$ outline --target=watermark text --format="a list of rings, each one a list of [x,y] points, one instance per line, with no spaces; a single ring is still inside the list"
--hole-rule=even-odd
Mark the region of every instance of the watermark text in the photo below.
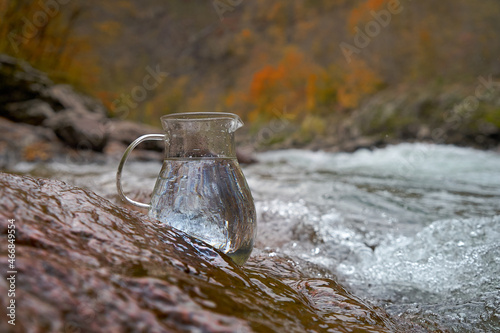
[[[15,219],[8,219],[8,229],[7,233],[8,243],[7,247],[8,253],[8,265],[7,276],[6,278],[8,287],[7,294],[8,302],[7,311],[8,323],[11,325],[15,325],[16,315],[16,280],[17,276],[16,263],[16,248],[15,244],[16,236],[16,232]]]

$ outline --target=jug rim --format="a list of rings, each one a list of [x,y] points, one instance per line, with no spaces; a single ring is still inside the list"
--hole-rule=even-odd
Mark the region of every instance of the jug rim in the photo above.
[[[206,120],[217,120],[226,119],[237,120],[241,121],[240,117],[236,114],[223,112],[184,112],[182,113],[173,113],[161,116],[160,118],[162,121],[167,120],[183,121],[183,120],[187,121]]]

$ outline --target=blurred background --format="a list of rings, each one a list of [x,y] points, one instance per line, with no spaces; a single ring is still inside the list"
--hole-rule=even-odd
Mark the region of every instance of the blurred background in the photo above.
[[[500,107],[497,102],[500,82],[499,2],[494,0],[417,1],[359,0],[230,1],[218,0],[125,1],[1,0],[0,5],[0,52],[25,60],[58,83],[69,83],[76,89],[101,100],[111,116],[159,126],[159,116],[174,112],[197,111],[225,111],[239,114],[255,136],[265,126],[272,129],[260,135],[259,145],[273,148],[296,146],[348,150],[367,145],[414,140],[477,146],[487,148],[496,147],[499,141]],[[157,82],[145,79],[152,72],[158,73]],[[283,120],[279,124],[269,125],[273,119]],[[358,142],[351,147],[347,142]]]

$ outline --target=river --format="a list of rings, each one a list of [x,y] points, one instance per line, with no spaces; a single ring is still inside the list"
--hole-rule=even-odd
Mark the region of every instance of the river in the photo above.
[[[273,151],[257,154],[259,163],[243,167],[256,203],[259,230],[255,249],[247,265],[258,270],[262,258],[285,257],[295,265],[278,268],[301,270],[304,274],[317,277],[333,277],[356,295],[384,308],[392,315],[421,324],[430,329],[443,329],[455,332],[500,332],[500,154],[459,147],[422,144],[401,144],[371,151],[362,149],[354,153],[333,153],[298,150]],[[55,163],[45,164],[20,163],[10,171],[60,179],[92,190],[105,197],[116,200],[115,173],[117,162],[107,164],[77,165]],[[160,167],[160,162],[129,162],[123,175],[125,191],[139,191],[147,196],[151,192]]]

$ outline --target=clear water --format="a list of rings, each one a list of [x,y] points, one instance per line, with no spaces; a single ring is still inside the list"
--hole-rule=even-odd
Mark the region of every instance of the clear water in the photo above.
[[[168,159],[164,161],[160,174],[155,186],[151,200],[150,216],[162,222],[185,232],[232,256],[235,261],[242,263],[248,258],[252,250],[256,229],[255,211],[252,196],[236,159],[220,158],[190,158],[188,159]]]
[[[255,201],[259,226],[254,253],[247,264],[255,270],[266,261],[269,269],[280,271],[295,270],[306,276],[334,275],[355,294],[384,307],[393,315],[421,324],[433,330],[456,332],[500,332],[500,154],[450,146],[419,144],[402,144],[372,151],[363,150],[350,154],[294,150],[269,152],[257,155],[260,163],[243,168]],[[66,180],[81,186],[87,186],[105,197],[116,198],[114,179],[116,164],[86,167],[61,165],[38,166],[20,163],[17,170]],[[146,199],[153,188],[160,167],[159,163],[128,163],[123,179],[127,193],[145,193]],[[295,261],[288,267],[268,263],[279,255]],[[323,270],[311,270],[304,263],[320,266]]]

